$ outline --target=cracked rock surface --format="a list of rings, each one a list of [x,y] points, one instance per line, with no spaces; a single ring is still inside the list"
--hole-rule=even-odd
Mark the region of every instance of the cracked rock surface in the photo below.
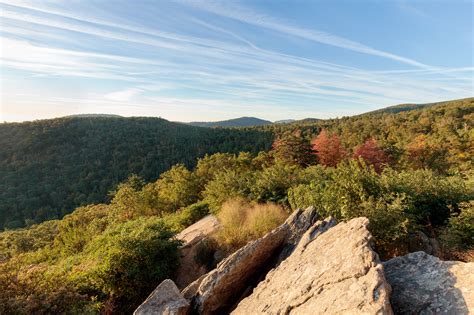
[[[231,314],[336,314],[340,313],[361,314],[393,314],[389,302],[390,286],[385,279],[382,266],[377,255],[370,246],[372,236],[367,229],[368,219],[364,218],[358,218],[345,223],[341,223],[333,227],[334,223],[332,219],[316,222],[303,236],[290,256],[277,267],[268,273],[265,279],[253,291],[251,295],[241,301]]]
[[[444,261],[420,251],[403,256],[394,258],[384,263],[385,272],[387,279],[391,285],[393,290],[391,298],[392,307],[397,314],[468,314],[474,312],[474,263],[468,263],[452,261]]]

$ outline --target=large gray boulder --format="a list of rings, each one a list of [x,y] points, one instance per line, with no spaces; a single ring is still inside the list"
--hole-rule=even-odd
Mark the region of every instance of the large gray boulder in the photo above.
[[[389,301],[390,287],[385,279],[382,265],[379,261],[378,256],[371,248],[372,237],[367,228],[369,221],[365,218],[358,218],[345,223],[341,223],[333,227],[335,221],[331,219],[317,222],[305,233],[290,256],[277,267],[268,273],[265,279],[253,291],[251,295],[241,301],[231,314],[392,314]]]
[[[216,217],[211,215],[209,215],[186,228],[175,237],[184,242],[179,252],[180,254],[180,264],[176,273],[175,280],[176,284],[181,290],[210,270],[206,264],[200,264],[196,258],[199,250],[200,246],[206,246],[205,242],[215,233],[219,230],[220,224]]]
[[[467,263],[451,261],[444,261],[420,251],[403,256],[394,258],[384,263],[385,273],[386,277],[392,288],[391,303],[395,313],[402,314],[463,314],[474,313],[474,263]]]
[[[179,290],[173,281],[168,278],[161,283],[139,307],[135,310],[134,315],[154,315],[158,314],[163,315],[184,315],[188,314],[190,307],[189,303],[181,294]]]

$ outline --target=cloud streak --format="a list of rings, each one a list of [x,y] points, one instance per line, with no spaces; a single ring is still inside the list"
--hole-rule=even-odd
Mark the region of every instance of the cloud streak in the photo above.
[[[80,103],[83,109],[104,108],[122,113],[146,113],[173,119],[192,120],[211,118],[219,119],[231,115],[256,115],[271,119],[284,118],[286,114],[299,118],[318,115],[323,118],[356,113],[390,104],[406,102],[423,102],[471,96],[474,68],[470,65],[452,68],[439,68],[331,34],[294,26],[266,15],[260,15],[236,5],[194,2],[178,3],[172,14],[163,9],[137,10],[133,6],[110,12],[105,17],[100,9],[90,5],[68,7],[57,3],[48,5],[25,1],[18,1],[0,5],[3,10],[1,36],[3,50],[0,67],[15,75],[5,75],[8,98],[8,110],[13,111],[15,106],[23,106],[33,97],[36,103],[56,108],[61,101],[66,106],[81,101],[77,93],[66,92],[52,84],[48,93],[37,87],[45,77],[61,85],[66,84],[74,85],[78,79],[88,92]],[[321,58],[288,53],[254,41],[251,33],[242,31],[231,21],[236,21],[296,38],[312,43],[319,43],[400,63],[407,69],[372,70],[329,62]],[[31,88],[34,96],[13,92],[18,75],[22,75],[22,88]],[[202,11],[220,17],[212,21],[201,15]],[[153,23],[144,23],[146,17],[139,14],[153,15]],[[170,24],[169,16],[173,16],[180,24]]]

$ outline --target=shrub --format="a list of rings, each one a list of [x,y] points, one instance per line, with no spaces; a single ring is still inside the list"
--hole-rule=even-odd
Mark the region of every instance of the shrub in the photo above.
[[[196,246],[196,251],[194,259],[197,264],[201,266],[206,266],[207,270],[211,270],[216,267],[217,263],[215,256],[216,251],[219,250],[219,246],[215,239],[211,238],[206,238],[199,242]]]
[[[92,205],[78,208],[72,213],[65,216],[62,220],[58,221],[58,232],[54,242],[57,247],[61,249],[63,255],[73,255],[82,251],[84,246],[95,237],[103,232],[107,227],[111,220],[109,217],[110,207],[105,205]]]
[[[461,203],[460,212],[453,215],[450,219],[446,231],[444,236],[443,234],[443,239],[452,250],[459,250],[461,251],[470,249],[474,249],[474,201]]]
[[[452,211],[459,212],[458,204],[473,198],[469,192],[462,177],[458,175],[446,176],[437,175],[433,170],[424,170],[404,171],[398,172],[391,169],[386,169],[380,179],[383,189],[387,191],[406,195],[411,203],[407,211],[416,218],[419,223],[427,225],[433,224],[438,226],[446,223]]]
[[[108,304],[114,305],[122,312],[132,311],[154,288],[161,281],[171,276],[178,264],[178,247],[181,242],[169,239],[173,235],[160,218],[151,217],[142,218],[117,225],[96,238],[85,247],[81,260],[81,264],[74,267],[71,277],[84,291],[93,289],[102,294],[108,296]]]
[[[392,243],[403,240],[407,235],[411,227],[411,218],[407,211],[411,203],[404,194],[395,193],[385,190],[380,181],[380,177],[373,168],[367,166],[361,161],[350,161],[340,163],[337,169],[327,168],[324,175],[315,169],[313,180],[308,184],[302,184],[289,190],[289,202],[293,209],[315,206],[321,216],[332,216],[340,220],[347,220],[362,216],[367,217],[370,221],[369,227],[376,240],[377,249],[381,252],[389,252]]]
[[[225,171],[222,171],[216,174],[214,179],[207,184],[203,193],[204,201],[208,203],[211,212],[215,213],[219,211],[223,203],[231,198],[238,197],[248,197],[250,193],[250,189],[254,185],[255,179],[252,172],[249,171],[245,172],[240,172],[233,170],[229,170]]]
[[[301,168],[297,165],[284,163],[280,161],[276,161],[275,164],[265,168],[260,171],[254,173],[255,182],[250,188],[250,196],[252,200],[256,200],[258,202],[276,202],[282,204],[287,204],[287,193],[288,189],[297,183],[300,178]]]
[[[58,223],[61,221],[55,220],[47,221],[40,224],[31,226],[30,228],[1,232],[0,235],[0,263],[7,260],[13,256],[28,252],[32,252],[52,244],[54,239],[58,233]]]
[[[201,201],[184,208],[183,208],[176,212],[172,214],[166,216],[162,219],[170,226],[171,226],[174,231],[178,232],[198,221],[204,217],[209,214],[209,205],[202,201]]]
[[[98,313],[98,303],[84,294],[79,293],[74,284],[70,282],[61,270],[54,270],[48,263],[32,263],[32,253],[29,253],[13,257],[11,261],[0,264],[0,308],[0,314],[94,314]],[[58,254],[46,250],[39,251],[45,251],[50,255]]]

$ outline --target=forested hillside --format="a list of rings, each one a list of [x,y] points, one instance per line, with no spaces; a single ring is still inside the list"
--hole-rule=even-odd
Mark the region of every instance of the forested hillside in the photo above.
[[[161,173],[177,163],[182,163],[188,167],[193,167],[197,158],[209,153],[222,152],[236,153],[240,151],[258,152],[269,149],[273,138],[270,133],[253,130],[235,130],[200,128],[156,118],[86,117],[68,117],[56,119],[21,123],[0,123],[0,227],[14,228],[41,222],[48,219],[60,218],[77,206],[108,201],[107,194],[131,174],[136,174],[148,181],[156,180]]]
[[[295,133],[301,134],[303,138],[310,140],[317,136],[321,130],[325,129],[328,133],[337,135],[338,139],[349,155],[353,154],[355,149],[369,139],[375,139],[389,159],[391,166],[396,168],[413,167],[431,168],[441,172],[446,172],[452,167],[464,170],[472,169],[474,153],[474,136],[472,127],[474,123],[474,98],[469,98],[425,105],[409,110],[405,109],[398,112],[392,112],[391,107],[387,109],[356,116],[325,120],[311,121],[301,121],[290,124],[273,125],[257,127],[258,130],[267,130],[276,134]]]
[[[309,141],[323,129],[338,136],[339,140],[351,155],[354,149],[370,138],[375,139],[394,168],[415,167],[428,167],[443,173],[453,166],[466,171],[470,168],[474,154],[474,142],[471,128],[474,118],[474,98],[466,99],[404,108],[398,111],[398,106],[358,116],[327,120],[305,120],[287,124],[274,124],[242,129],[200,128],[156,118],[84,117],[70,117],[32,122],[0,124],[0,176],[0,227],[14,228],[55,218],[60,218],[76,206],[107,201],[109,191],[131,174],[137,174],[147,181],[156,180],[161,173],[177,163],[182,163],[188,167],[194,166],[196,157],[201,157],[207,153],[224,152],[236,153],[240,151],[256,152],[269,149],[274,136],[296,132]]]
[[[428,107],[444,105],[453,105],[451,104],[456,103],[458,104],[464,102],[468,102],[472,100],[472,98],[465,98],[467,99],[462,99],[450,101],[446,101],[433,103],[417,104],[402,104],[391,106],[377,110],[368,113],[366,114],[385,113],[397,113],[405,111],[408,111],[416,109],[420,109]]]

